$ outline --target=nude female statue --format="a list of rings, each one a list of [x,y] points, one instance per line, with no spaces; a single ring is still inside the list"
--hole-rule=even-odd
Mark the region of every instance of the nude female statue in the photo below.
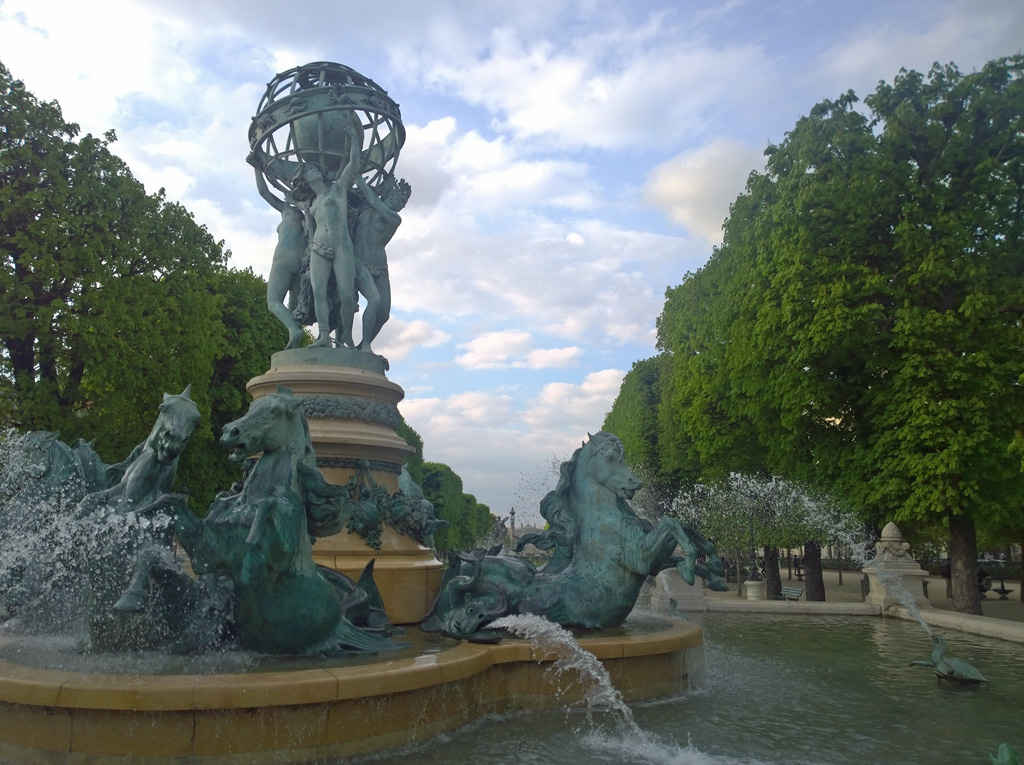
[[[270,192],[263,175],[260,156],[254,150],[246,159],[255,169],[257,187],[262,197],[281,213],[282,220],[277,229],[278,241],[273,256],[267,287],[267,306],[269,311],[278,318],[288,331],[287,349],[297,348],[305,333],[291,314],[298,300],[300,284],[300,273],[307,244],[304,215],[291,194],[283,202]],[[289,305],[285,305],[285,296],[289,295]]]
[[[372,352],[371,344],[389,318],[391,303],[391,292],[385,247],[390,241],[402,220],[398,212],[403,209],[412,191],[406,180],[396,181],[392,175],[381,185],[380,198],[360,175],[355,180],[369,205],[358,212],[355,223],[353,236],[356,262],[356,285],[359,293],[365,296],[367,303],[363,312],[361,350]]]
[[[315,196],[308,211],[316,227],[308,246],[310,253],[310,279],[314,297],[314,307],[319,333],[318,338],[310,347],[331,347],[329,284],[332,273],[335,278],[341,309],[341,319],[336,335],[336,345],[354,346],[352,331],[357,303],[354,248],[348,225],[348,191],[360,168],[361,132],[354,122],[348,121],[344,130],[350,138],[350,157],[336,180],[328,186],[318,168],[308,164],[303,171],[303,177]]]

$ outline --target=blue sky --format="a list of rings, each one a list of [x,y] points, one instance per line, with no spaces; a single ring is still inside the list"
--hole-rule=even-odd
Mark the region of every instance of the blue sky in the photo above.
[[[391,360],[390,378],[407,390],[402,413],[425,440],[425,459],[447,463],[463,477],[466,489],[502,516],[514,505],[520,518],[537,516],[536,503],[555,481],[552,466],[599,428],[631,363],[654,354],[654,326],[666,288],[705,262],[720,237],[721,224],[750,171],[763,168],[763,152],[818,102],[852,89],[862,97],[903,68],[926,70],[937,60],[970,71],[1024,48],[1024,3],[1019,0],[728,0],[723,2],[570,0],[464,1],[396,0],[386,3],[310,0],[290,5],[262,0],[75,0],[0,0],[0,60],[41,99],[58,99],[66,117],[88,132],[117,131],[116,149],[151,192],[163,187],[233,250],[233,265],[267,275],[279,216],[258,196],[246,158],[248,124],[268,81],[278,72],[315,60],[337,61],[372,78],[400,103],[408,136],[397,169],[414,187],[402,226],[388,249],[396,310],[374,347]]]

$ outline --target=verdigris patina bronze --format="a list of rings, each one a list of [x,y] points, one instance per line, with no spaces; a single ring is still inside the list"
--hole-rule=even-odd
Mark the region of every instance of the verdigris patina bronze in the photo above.
[[[615,435],[604,432],[594,435],[561,466],[558,484],[541,502],[541,512],[549,526],[543,533],[523,535],[516,549],[532,544],[555,552],[549,562],[539,570],[526,559],[496,554],[499,548],[452,554],[436,604],[422,627],[426,631],[439,631],[451,637],[487,642],[501,639],[503,632],[485,629],[489,622],[508,614],[538,614],[565,627],[602,628],[620,625],[634,606],[644,579],[674,565],[683,579],[691,585],[699,574],[713,590],[725,590],[724,567],[714,546],[693,529],[668,516],[653,525],[637,516],[627,502],[642,484],[625,463],[622,443]],[[674,555],[677,545],[683,549],[682,557]]]
[[[313,345],[329,347],[332,330],[336,346],[354,347],[353,328],[358,293],[366,298],[359,349],[372,353],[371,344],[390,315],[391,297],[385,249],[402,220],[398,213],[409,199],[410,185],[393,173],[405,138],[399,107],[376,83],[343,65],[319,61],[280,74],[270,82],[248,132],[251,151],[247,160],[256,168],[258,191],[282,216],[268,287],[268,306],[289,331],[288,348],[299,346],[302,336],[299,324],[318,324],[318,336]],[[289,292],[291,315],[283,302]]]
[[[98,532],[82,540],[81,565],[87,585],[85,599],[90,646],[95,650],[157,649],[177,645],[190,630],[188,613],[200,599],[197,590],[173,555],[173,531],[169,516],[161,512],[161,498],[174,488],[179,459],[201,415],[191,396],[191,385],[178,395],[165,394],[155,423],[148,437],[130,452],[122,478],[110,488],[86,495],[74,510],[77,522],[93,527]]]
[[[204,520],[197,517],[180,496],[165,497],[166,506],[173,512],[175,530],[196,571],[218,573],[231,578],[235,600],[234,628],[239,645],[247,649],[271,653],[326,655],[347,652],[372,652],[401,646],[389,639],[390,628],[372,578],[371,564],[358,585],[340,574],[314,564],[311,538],[337,533],[345,527],[353,510],[347,487],[328,484],[317,468],[308,427],[293,393],[282,388],[253,402],[246,416],[225,426],[220,442],[238,462],[256,454],[261,455],[237,493],[218,495]]]
[[[945,640],[939,635],[934,635],[932,639],[933,649],[929,660],[917,660],[910,662],[910,665],[927,666],[932,668],[941,683],[943,679],[953,682],[968,684],[978,684],[988,682],[986,678],[972,665],[956,657],[947,656],[949,648]]]
[[[409,536],[428,548],[434,548],[433,533],[450,526],[448,521],[436,518],[432,503],[426,500],[422,489],[412,478],[407,468],[403,465],[399,479],[399,493],[393,497],[390,506],[388,521],[398,532]]]
[[[300,400],[284,387],[255,401],[246,416],[225,426],[221,442],[236,460],[247,462],[241,483],[217,496],[204,520],[197,517],[173,487],[179,458],[201,415],[187,388],[180,395],[165,395],[149,437],[122,464],[104,467],[89,444],[76,444],[91,469],[107,477],[120,476],[111,487],[84,495],[63,521],[37,530],[52,537],[31,549],[44,555],[19,567],[5,567],[0,585],[0,612],[6,619],[22,611],[48,611],[54,600],[71,603],[76,613],[84,605],[88,638],[82,649],[96,651],[159,650],[183,654],[234,645],[265,653],[315,655],[377,651],[397,647],[369,564],[358,583],[313,561],[312,538],[337,533],[347,526],[378,536],[382,522],[390,518],[392,503],[405,511],[399,495],[394,500],[362,470],[346,485],[329,485],[318,469]],[[25,482],[36,488],[51,473],[47,487],[57,494],[80,492],[84,482],[76,453],[51,433],[38,433],[20,442]],[[53,509],[36,503],[37,491],[25,503],[25,516]],[[189,554],[190,572],[174,550],[175,538]],[[31,620],[21,619],[22,626],[34,629]],[[57,546],[53,533],[66,535]]]

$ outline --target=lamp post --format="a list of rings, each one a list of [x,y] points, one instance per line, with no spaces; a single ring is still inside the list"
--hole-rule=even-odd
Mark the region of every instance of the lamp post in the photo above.
[[[747,600],[763,600],[765,596],[765,589],[766,585],[758,570],[754,530],[755,513],[761,500],[760,491],[748,484],[740,486],[740,493],[749,504],[749,514],[748,521],[750,552],[750,563],[748,575],[744,583],[744,589]]]
[[[751,504],[749,523],[750,549],[750,568],[747,580],[749,582],[761,582],[762,578],[758,570],[756,548],[754,534],[754,515],[756,507],[756,498]]]

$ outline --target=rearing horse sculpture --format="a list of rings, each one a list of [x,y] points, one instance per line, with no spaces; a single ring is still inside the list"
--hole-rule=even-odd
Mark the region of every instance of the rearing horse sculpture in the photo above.
[[[189,386],[179,395],[164,394],[155,423],[149,434],[116,469],[124,468],[123,477],[110,488],[85,495],[74,512],[79,522],[91,522],[97,530],[82,550],[88,585],[87,612],[91,647],[97,651],[160,647],[177,641],[184,624],[185,601],[195,598],[194,587],[175,560],[172,552],[173,528],[169,514],[161,514],[160,498],[172,491],[179,459],[200,417]],[[155,575],[161,594],[150,609],[147,600],[150,578]]]
[[[342,575],[313,563],[311,537],[337,533],[345,526],[351,511],[346,487],[329,485],[317,468],[308,426],[295,396],[281,386],[276,392],[253,401],[246,416],[226,425],[220,442],[237,462],[256,454],[261,455],[237,493],[218,495],[204,520],[195,516],[185,503],[172,496],[164,499],[174,512],[175,530],[197,572],[215,572],[230,577],[234,585],[236,635],[241,647],[266,653],[324,655],[348,652],[371,652],[403,646],[388,639],[389,628],[369,565],[358,585]]]
[[[440,594],[422,629],[443,632],[452,637],[481,641],[500,639],[501,633],[482,629],[487,623],[507,614],[534,613],[567,627],[600,628],[620,625],[632,610],[645,578],[675,565],[683,579],[691,585],[699,574],[715,591],[728,589],[721,578],[725,569],[713,545],[691,528],[672,517],[663,517],[655,526],[637,516],[627,502],[642,484],[625,464],[622,442],[611,433],[596,433],[562,465],[557,486],[541,503],[541,512],[550,526],[545,532],[523,536],[517,548],[530,544],[555,551],[549,562],[539,570],[527,561],[509,556],[489,555],[484,552],[452,555]],[[678,545],[684,551],[681,557],[673,554]]]

